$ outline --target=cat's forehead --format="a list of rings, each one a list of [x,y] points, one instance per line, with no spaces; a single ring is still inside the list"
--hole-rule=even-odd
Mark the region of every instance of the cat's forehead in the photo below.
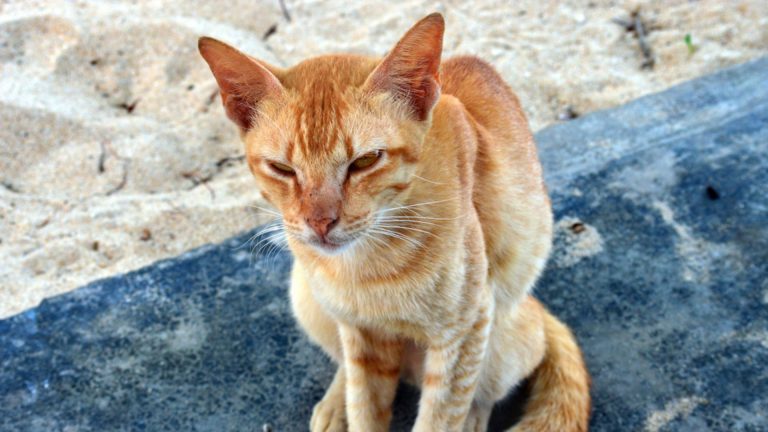
[[[290,139],[287,143],[286,155],[287,159],[310,159],[314,160],[348,158],[355,154],[356,132],[354,110],[354,98],[350,98],[353,89],[361,86],[376,64],[376,60],[360,57],[340,56],[325,56],[307,60],[290,69],[280,80],[291,95],[291,101],[285,108],[283,119],[288,123],[284,126],[290,128]]]
[[[279,79],[286,91],[285,103],[270,106],[262,114],[257,131],[247,140],[249,148],[270,159],[280,159],[297,166],[322,170],[341,164],[367,150],[375,141],[371,135],[372,131],[383,129],[376,124],[382,120],[371,115],[369,104],[361,105],[359,95],[354,89],[361,87],[378,63],[377,59],[355,56],[340,55],[318,57],[304,61],[280,74]]]
[[[344,153],[348,153],[347,148],[351,150],[352,140],[347,119],[350,109],[350,104],[345,98],[343,93],[334,83],[317,80],[307,84],[305,91],[292,96],[291,102],[284,107],[282,115],[282,127],[287,133],[287,139],[284,145],[285,157],[291,162],[310,159],[317,161],[338,158],[344,155],[339,153],[339,147],[344,148]]]
[[[302,95],[315,91],[318,87],[327,86],[343,91],[349,87],[358,87],[362,85],[378,63],[378,59],[369,57],[350,55],[325,55],[304,60],[281,73],[280,80],[283,86]]]

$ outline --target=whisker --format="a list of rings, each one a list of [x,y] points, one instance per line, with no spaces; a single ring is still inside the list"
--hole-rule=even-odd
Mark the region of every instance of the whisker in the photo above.
[[[233,250],[238,250],[243,248],[247,244],[249,244],[258,238],[258,237],[267,233],[282,229],[283,229],[283,225],[281,221],[273,221],[263,226],[260,230],[255,233],[241,245],[234,248]]]
[[[416,223],[424,225],[437,226],[440,225],[435,223],[416,219],[406,219],[394,217],[392,218],[381,218],[376,221],[379,222],[395,222],[412,223]]]
[[[437,235],[429,231],[424,230],[412,227],[403,226],[395,225],[388,225],[380,224],[376,226],[383,228],[387,228],[402,229],[407,230],[424,233],[425,234],[430,235],[436,238],[440,238]]]
[[[437,185],[442,185],[446,183],[440,182],[438,182],[431,180],[425,178],[414,174],[413,177],[429,183]]]
[[[238,246],[233,248],[233,250],[239,250],[241,249],[248,244],[255,240],[259,233],[255,233],[241,244],[241,245]]]
[[[373,249],[372,244],[370,241],[371,237],[370,234],[366,233],[362,233],[361,238],[358,243],[359,247],[363,249],[365,251],[371,250]]]
[[[376,214],[376,220],[388,220],[396,218],[402,219],[413,220],[447,221],[458,220],[465,217],[467,213],[464,213],[454,217],[440,217],[424,216],[414,209],[405,208],[403,211],[411,214],[407,214],[401,213],[388,215],[386,214]]]
[[[459,199],[458,195],[457,197],[447,198],[449,199],[439,200],[433,201],[402,206],[391,208],[383,209],[376,212],[373,214],[377,214],[384,213],[399,210],[437,204],[455,200]]]
[[[282,217],[282,215],[278,212],[274,210],[267,208],[259,206],[253,205],[247,205],[247,207],[256,209],[264,212],[270,214],[280,217]]]
[[[284,239],[284,232],[278,232],[264,238],[258,243],[262,245],[254,254],[252,250],[252,257],[259,255],[264,255],[264,260],[268,266],[272,263],[270,262],[275,259],[277,255],[283,248],[276,240]]]
[[[267,251],[266,256],[266,262],[269,267],[274,264],[276,260],[279,255],[285,248],[280,244],[279,240],[285,237],[281,236],[280,235],[280,239],[276,239],[279,241],[271,241],[271,248]]]
[[[273,223],[266,226],[255,235],[258,236],[272,232],[277,231],[284,229],[284,225],[281,223]]]
[[[402,240],[410,243],[416,247],[422,247],[423,243],[417,240],[411,238],[402,234],[389,230],[385,228],[373,228],[369,231],[384,235]]]
[[[281,224],[274,224],[264,228],[255,234],[252,239],[253,240],[264,235],[280,231],[284,229],[284,226]]]
[[[362,232],[363,236],[373,240],[384,246],[386,247],[387,245],[386,241],[367,232]]]
[[[268,235],[264,235],[259,241],[255,243],[251,249],[252,254],[260,245],[265,245],[274,240],[281,237],[285,233],[281,230],[273,230]],[[260,248],[256,253],[262,252]]]
[[[262,244],[270,243],[274,243],[275,240],[281,239],[284,235],[285,233],[282,231],[276,231],[267,236],[263,237],[254,247],[254,248],[259,245]]]

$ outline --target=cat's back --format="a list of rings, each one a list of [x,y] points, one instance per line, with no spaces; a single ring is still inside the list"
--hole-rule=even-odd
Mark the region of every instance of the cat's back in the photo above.
[[[497,71],[488,63],[474,56],[458,56],[447,59],[442,65],[441,72],[441,87],[443,93],[453,95],[459,99],[477,124],[486,130],[494,141],[507,144],[510,150],[516,148],[522,150],[533,146],[533,141],[528,124],[518,99]]]

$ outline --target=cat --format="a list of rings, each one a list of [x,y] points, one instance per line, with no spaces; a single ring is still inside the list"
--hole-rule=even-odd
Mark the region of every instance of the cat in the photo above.
[[[497,72],[488,63],[468,55],[441,61],[444,18],[434,13],[415,24],[383,59],[349,55],[327,55],[309,59],[285,70],[250,57],[215,39],[201,37],[198,48],[217,81],[226,114],[240,129],[248,165],[265,199],[279,210],[289,248],[294,257],[290,293],[292,311],[303,329],[339,366],[334,378],[310,419],[310,431],[388,431],[392,404],[400,379],[419,385],[421,394],[414,431],[485,431],[493,405],[524,379],[532,376],[531,393],[515,431],[587,431],[590,412],[589,377],[579,347],[570,331],[529,294],[545,265],[552,243],[553,216],[533,138],[517,98]]]

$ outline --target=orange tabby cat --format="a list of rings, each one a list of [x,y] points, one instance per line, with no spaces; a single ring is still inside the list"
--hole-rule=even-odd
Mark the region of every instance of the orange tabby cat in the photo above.
[[[533,139],[515,95],[492,67],[475,57],[456,57],[441,63],[443,16],[433,13],[414,25],[383,60],[349,55],[330,55],[309,59],[289,69],[281,69],[252,58],[214,39],[202,38],[198,46],[216,78],[227,114],[241,129],[249,166],[265,198],[279,209],[294,262],[291,285],[292,307],[302,327],[340,366],[324,398],[315,407],[310,426],[312,431],[388,431],[395,388],[401,378],[421,386],[421,397],[414,431],[485,431],[492,407],[523,379],[534,373],[531,397],[516,431],[586,431],[590,409],[589,378],[579,349],[570,331],[528,294],[544,266],[551,246],[552,216]]]

